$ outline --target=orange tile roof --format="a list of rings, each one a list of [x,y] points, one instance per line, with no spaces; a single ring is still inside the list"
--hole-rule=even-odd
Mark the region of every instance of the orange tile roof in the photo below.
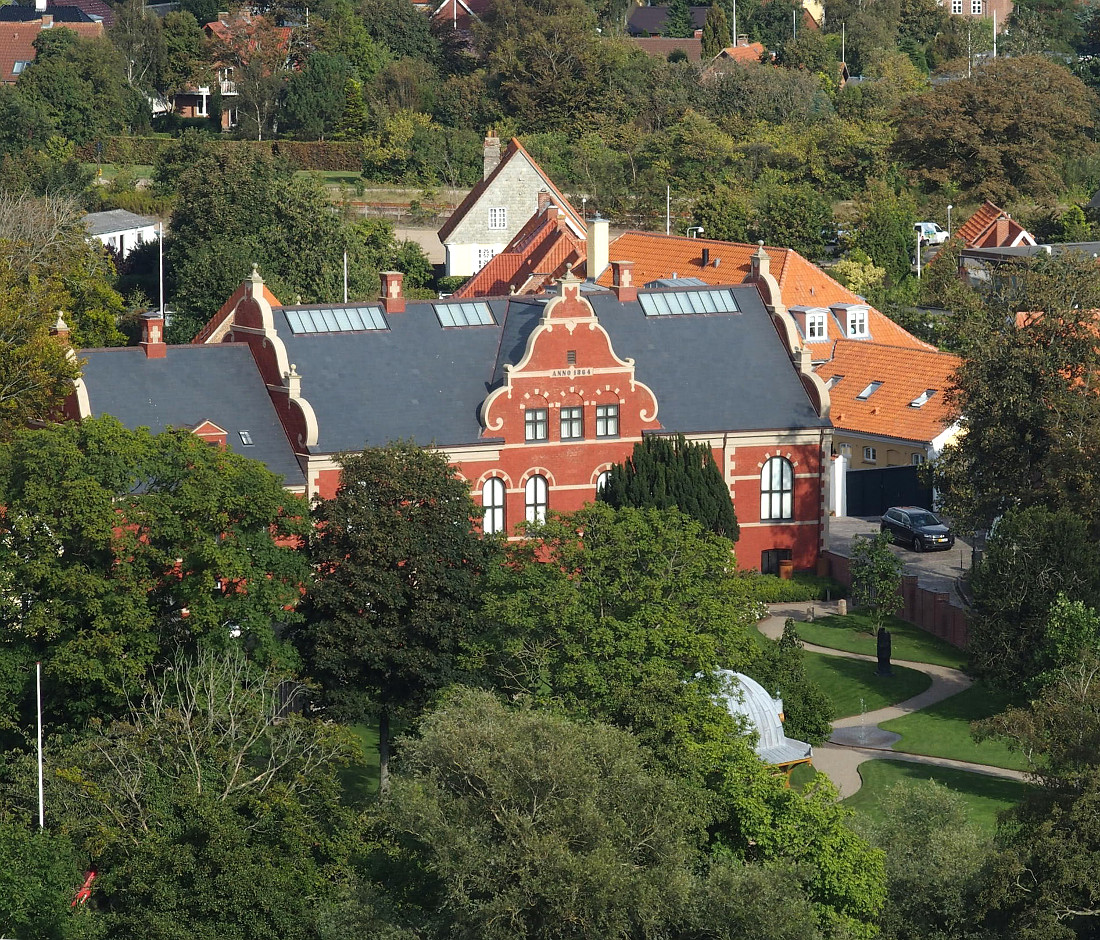
[[[726,59],[741,63],[752,62],[759,62],[766,48],[758,41],[747,45],[730,46],[721,50],[715,58],[720,59]]]
[[[848,340],[835,342],[832,358],[814,369],[827,384],[833,376],[842,376],[831,388],[831,419],[835,427],[845,430],[920,442],[930,442],[952,424],[956,416],[946,400],[946,392],[954,384],[953,377],[961,362],[960,358],[948,353]],[[883,383],[865,401],[856,397],[872,382]],[[920,408],[909,404],[930,390],[934,392]]]
[[[507,163],[518,155],[522,155],[538,173],[557,205],[567,212],[577,226],[583,231],[585,227],[585,221],[553,183],[539,165],[524,148],[518,138],[512,138],[496,167],[471,190],[437,233],[440,241],[444,242],[480,198],[491,183],[503,170]]]
[[[562,275],[567,264],[571,264],[578,270],[585,257],[585,239],[578,237],[566,222],[565,213],[552,203],[546,210],[537,211],[503,251],[495,256],[455,293],[455,297],[507,296],[513,287],[520,293],[536,293],[550,281]]]
[[[1001,247],[1015,245],[1022,234],[1028,234],[1025,229],[1008,214],[991,202],[987,200],[965,223],[957,228],[952,236],[962,239],[968,248],[978,248]],[[1034,244],[1032,239],[1027,243]]]
[[[674,276],[698,278],[712,285],[743,283],[750,274],[752,254],[758,250],[758,245],[631,231],[620,236],[610,245],[610,260],[634,261],[634,283],[640,286],[651,281]],[[799,305],[821,307],[842,303],[865,304],[863,300],[792,249],[767,247],[771,270],[779,285],[783,302],[788,308]],[[914,337],[876,309],[868,305],[869,340],[877,343],[933,351],[933,346]],[[827,317],[827,336],[808,344],[814,359],[828,358],[831,343],[844,338],[841,327],[832,317]],[[612,284],[612,273],[607,269],[596,282],[607,287]],[[704,268],[701,255],[704,248],[709,249],[709,264]]]

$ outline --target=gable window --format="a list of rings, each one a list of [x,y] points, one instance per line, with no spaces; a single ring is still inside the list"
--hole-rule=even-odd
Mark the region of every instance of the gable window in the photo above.
[[[826,338],[826,322],[824,313],[808,313],[806,317],[806,327],[807,339],[822,339]]]
[[[548,505],[548,486],[546,478],[540,475],[536,475],[529,478],[525,485],[525,510],[526,520],[530,522],[545,522]]]
[[[793,467],[790,461],[782,457],[771,457],[763,466],[761,473],[761,520],[789,520],[793,518]]]
[[[596,409],[596,437],[614,437],[619,435],[619,405],[598,405]]]
[[[477,253],[477,264],[479,270],[491,261],[497,252],[492,248],[478,248]]]
[[[482,490],[483,516],[483,531],[487,534],[493,534],[503,532],[505,527],[505,484],[500,478],[489,478],[485,483]]]
[[[863,449],[863,458],[865,462],[872,463],[877,462],[877,449],[872,446],[865,446]]]
[[[507,211],[506,207],[491,207],[488,211],[488,228],[491,230],[504,230],[507,226]]]
[[[872,381],[856,396],[857,400],[865,401],[870,398],[873,393],[884,384],[880,381]]]
[[[864,337],[868,335],[868,321],[866,309],[851,309],[848,311],[847,326],[847,334],[849,338],[858,337]]]
[[[583,413],[581,407],[562,407],[560,417],[560,440],[574,440],[583,438]]]
[[[526,442],[544,441],[548,439],[548,409],[528,409],[525,413],[525,438]]]

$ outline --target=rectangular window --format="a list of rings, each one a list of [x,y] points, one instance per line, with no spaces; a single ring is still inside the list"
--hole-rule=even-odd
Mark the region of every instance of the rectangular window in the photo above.
[[[560,440],[574,440],[583,438],[583,412],[581,407],[562,407],[560,417]]]
[[[239,433],[243,446],[252,446],[254,443],[251,434],[249,430],[240,430]]]
[[[477,264],[479,270],[485,266],[495,256],[496,252],[494,248],[478,248],[477,253]]]
[[[596,437],[614,437],[619,435],[619,405],[599,405],[596,409]]]
[[[489,220],[488,227],[491,230],[504,230],[507,226],[507,211],[505,207],[491,207],[488,211]]]
[[[952,14],[958,15],[962,14],[963,10],[963,0],[951,0],[951,10]]]
[[[868,335],[867,317],[867,310],[849,310],[848,315],[848,338],[860,337]]]
[[[912,453],[911,461],[912,465],[917,466],[921,465],[925,463],[926,458],[924,454],[914,452],[916,453]]]
[[[877,461],[877,451],[875,447],[867,446],[863,448],[863,457],[865,462],[869,462],[872,463]]]
[[[849,443],[841,443],[839,446],[839,453],[844,456],[850,458],[852,450],[852,445]]]
[[[548,439],[548,409],[528,409],[525,413],[525,440],[529,442],[544,441]]]
[[[971,0],[971,14],[975,16],[980,16],[983,12],[983,5],[982,0]]]
[[[825,315],[822,313],[818,314],[808,314],[806,319],[807,339],[822,339],[826,337],[826,328]]]

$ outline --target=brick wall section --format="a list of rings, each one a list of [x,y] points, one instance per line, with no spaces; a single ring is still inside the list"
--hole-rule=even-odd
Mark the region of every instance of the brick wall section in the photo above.
[[[931,591],[920,587],[916,576],[903,576],[901,592],[904,604],[898,615],[901,619],[913,624],[959,648],[965,648],[968,641],[968,624],[965,610],[952,604],[949,594]],[[825,552],[822,557],[828,560],[829,575],[849,588],[851,584],[850,560],[846,557],[833,552]]]

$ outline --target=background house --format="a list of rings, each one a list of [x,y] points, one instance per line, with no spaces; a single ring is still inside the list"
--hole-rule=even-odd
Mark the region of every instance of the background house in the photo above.
[[[34,61],[36,54],[34,43],[41,31],[54,28],[68,28],[86,38],[101,38],[105,32],[102,19],[95,18],[73,5],[48,4],[43,0],[39,0],[35,6],[25,6],[10,4],[0,7],[0,83],[15,83],[24,70]]]
[[[158,240],[158,220],[154,218],[135,214],[125,210],[117,209],[87,214],[83,217],[83,222],[88,230],[89,236],[96,239],[113,250],[120,259],[125,259],[137,246]]]

